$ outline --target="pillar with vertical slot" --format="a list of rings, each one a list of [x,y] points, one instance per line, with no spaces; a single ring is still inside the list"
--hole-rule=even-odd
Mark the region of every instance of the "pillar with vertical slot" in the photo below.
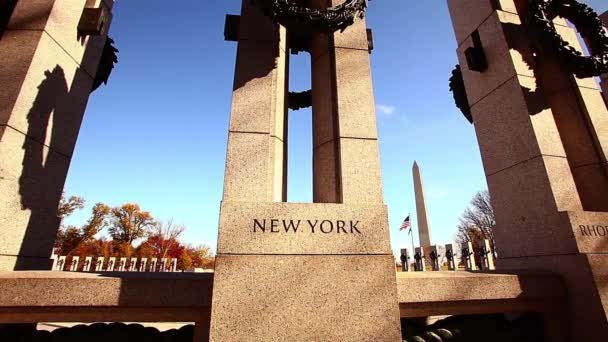
[[[465,96],[457,102],[465,115],[474,124],[496,219],[494,234],[498,257],[496,266],[499,271],[519,269],[558,273],[564,277],[568,290],[568,311],[562,313],[568,322],[569,336],[562,336],[564,341],[596,341],[608,339],[608,195],[608,110],[594,77],[604,72],[606,65],[574,52],[583,50],[577,38],[576,28],[567,21],[593,28],[583,32],[583,36],[595,58],[606,53],[604,44],[596,44],[602,31],[596,14],[579,1],[493,0],[447,0],[458,44],[457,50]],[[453,90],[457,88],[458,69],[452,79]]]
[[[273,18],[268,14],[286,12],[266,10],[259,2],[243,1],[241,17],[226,21],[239,24],[227,29],[238,43],[227,152],[223,199],[221,205],[210,334],[210,341],[268,341],[272,340],[301,341],[375,340],[382,341],[400,341],[399,307],[396,296],[395,260],[390,249],[387,210],[383,200],[375,110],[370,69],[370,47],[367,28],[361,12],[344,30],[321,32],[303,27],[290,26],[290,19],[299,16],[288,9],[286,15]],[[312,90],[309,100],[313,114],[313,203],[290,203],[286,201],[287,109],[294,106],[288,87],[289,53],[297,50],[309,52],[312,59]],[[366,2],[357,0],[316,0],[305,3],[312,16],[321,15],[329,8],[347,11]]]

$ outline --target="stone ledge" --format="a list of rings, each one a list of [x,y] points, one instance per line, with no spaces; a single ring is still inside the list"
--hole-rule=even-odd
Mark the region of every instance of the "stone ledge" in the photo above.
[[[495,272],[489,273],[451,271],[453,272],[397,272],[397,288],[398,300],[400,304],[434,302],[481,301],[492,300],[506,300],[550,299],[566,297],[566,288],[560,276],[548,273],[543,274],[526,272],[516,273],[499,273]]]
[[[49,271],[25,271],[23,272],[0,272],[0,308],[27,308],[44,307],[44,309],[61,308],[85,308],[89,307],[104,308],[154,308],[158,309],[169,308],[209,308],[211,304],[213,281],[213,274],[187,273],[118,273],[114,272],[100,273],[57,272]]]

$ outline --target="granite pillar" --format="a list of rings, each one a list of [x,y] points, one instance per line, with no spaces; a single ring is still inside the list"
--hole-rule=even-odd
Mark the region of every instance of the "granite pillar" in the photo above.
[[[416,269],[414,270],[420,272],[426,271],[426,264],[425,260],[426,256],[425,257],[424,247],[416,247],[414,256]]]
[[[521,269],[542,269],[562,274],[569,288],[569,304],[570,340],[595,340],[608,338],[608,285],[602,280],[606,271],[608,244],[602,234],[608,218],[608,184],[606,157],[608,150],[608,111],[594,79],[579,79],[566,72],[553,57],[531,49],[532,45],[522,21],[526,14],[528,0],[448,0],[449,7],[458,44],[458,54],[496,219],[495,242],[500,253],[497,265],[498,270]],[[479,34],[488,63],[488,69],[482,72],[469,70],[464,51],[474,45],[473,36]],[[567,26],[564,20],[559,18],[555,20],[555,28],[573,47],[581,49],[574,30]]]
[[[238,47],[223,200],[221,206],[210,333],[210,341],[258,341],[367,340],[400,341],[400,333],[394,261],[389,242],[387,210],[383,202],[374,105],[364,20],[359,20],[343,32],[330,35],[316,34],[311,41],[313,100],[313,203],[286,203],[286,108],[288,45],[286,29],[265,17],[247,1],[243,1]],[[326,8],[330,2],[316,2],[316,6]]]
[[[429,247],[430,252],[428,257],[430,261],[432,271],[439,271],[440,269],[440,259],[441,255],[439,249],[434,245]]]
[[[466,243],[466,246],[463,246],[461,253],[461,258],[465,268],[465,270],[470,271],[474,271],[478,270],[475,258],[475,250],[472,243],[470,241]]]
[[[608,73],[607,73],[600,76],[600,84],[603,94],[606,103],[608,103]],[[600,17],[604,24],[604,26],[608,28],[608,11],[604,12]]]
[[[56,212],[85,109],[106,38],[105,34],[109,26],[108,21],[101,36],[78,36],[77,27],[84,7],[105,7],[111,11],[113,0],[75,0],[71,1],[18,1],[0,40],[0,58],[3,62],[0,70],[0,184],[0,270],[51,269],[50,257],[59,222]]]
[[[453,244],[446,244],[445,247],[446,253],[446,257],[448,270],[453,271],[457,270],[457,265],[456,260],[457,256],[455,252],[454,251]]]
[[[489,240],[485,239],[478,242],[478,250],[480,263],[482,271],[488,271],[495,270],[495,264],[494,255],[491,248]]]
[[[408,249],[406,248],[400,250],[400,259],[402,266],[402,272],[409,272],[409,258],[410,260]]]

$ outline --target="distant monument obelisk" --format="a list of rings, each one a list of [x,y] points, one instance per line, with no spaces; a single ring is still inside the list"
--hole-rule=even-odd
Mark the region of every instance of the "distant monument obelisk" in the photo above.
[[[431,245],[430,227],[429,226],[427,214],[423,183],[418,164],[417,165],[416,160],[413,165],[413,174],[415,195],[416,205],[417,219],[417,223],[419,234],[419,241],[421,247],[427,247]]]

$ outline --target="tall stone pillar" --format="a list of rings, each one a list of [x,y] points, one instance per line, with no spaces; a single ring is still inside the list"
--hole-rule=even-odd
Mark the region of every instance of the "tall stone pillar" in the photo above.
[[[608,102],[608,73],[600,76],[601,80],[600,84],[603,92],[603,95],[606,101],[607,104]],[[608,29],[608,10],[599,17],[601,18],[603,22],[605,27]]]
[[[526,14],[528,1],[498,0],[448,0],[449,7],[458,44],[458,55],[497,222],[495,240],[500,256],[497,266],[498,270],[515,269],[549,270],[563,275],[569,291],[569,312],[570,335],[564,338],[570,341],[600,340],[608,338],[608,284],[605,280],[608,275],[608,183],[606,158],[608,151],[608,109],[593,78],[579,79],[570,74],[552,57],[541,52],[532,53],[530,40],[522,20]],[[464,51],[476,45],[483,48],[488,64],[485,71],[469,70]],[[574,47],[580,48],[575,32],[562,18],[555,19],[556,30]]]
[[[313,93],[313,191],[314,203],[286,203],[285,129],[288,52],[287,32],[250,5],[251,1],[243,1],[226,167],[224,195],[221,207],[210,334],[211,341],[267,341],[271,340],[302,341],[369,340],[400,341],[399,310],[396,294],[395,262],[390,249],[386,207],[383,203],[374,105],[365,21],[359,20],[344,32],[330,35],[317,34],[311,41]],[[324,8],[332,4],[318,2]]]
[[[109,21],[108,17],[100,36],[79,36],[78,25],[85,7],[95,8],[104,7],[110,12],[114,0],[29,1],[19,0],[16,4],[4,31],[0,28],[0,137],[0,270],[50,269],[52,248],[59,224],[56,212],[83,116],[106,38]]]

